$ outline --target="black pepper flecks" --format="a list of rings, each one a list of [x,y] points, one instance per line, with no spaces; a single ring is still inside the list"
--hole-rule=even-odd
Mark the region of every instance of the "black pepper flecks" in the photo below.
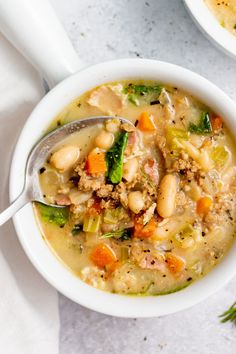
[[[45,167],[41,167],[43,168],[40,168],[39,173],[41,174],[45,172],[46,168]]]
[[[150,105],[156,105],[160,104],[160,101],[158,100],[154,100],[150,102]]]

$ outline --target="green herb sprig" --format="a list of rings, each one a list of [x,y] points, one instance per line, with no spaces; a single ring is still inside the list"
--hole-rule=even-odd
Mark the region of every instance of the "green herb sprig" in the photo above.
[[[129,240],[131,238],[132,234],[130,229],[122,229],[118,230],[103,234],[100,238],[102,239],[105,238],[109,238],[113,237],[117,239],[125,240]]]
[[[235,301],[228,310],[223,313],[219,316],[221,318],[221,322],[224,323],[229,321],[234,323],[236,326],[236,301]]]

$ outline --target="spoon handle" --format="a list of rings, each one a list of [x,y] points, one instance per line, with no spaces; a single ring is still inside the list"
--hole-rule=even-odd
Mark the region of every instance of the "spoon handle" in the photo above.
[[[25,205],[29,202],[29,198],[28,200],[27,195],[24,190],[15,201],[6,209],[2,212],[0,214],[0,226],[1,226],[6,222],[18,211]]]

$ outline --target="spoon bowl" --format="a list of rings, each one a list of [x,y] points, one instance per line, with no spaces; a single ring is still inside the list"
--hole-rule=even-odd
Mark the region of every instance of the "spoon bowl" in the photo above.
[[[38,175],[39,170],[49,155],[56,145],[67,137],[83,129],[93,125],[104,123],[104,121],[115,118],[111,116],[99,116],[97,117],[93,117],[77,120],[66,124],[61,127],[54,130],[48,134],[37,143],[31,151],[27,160],[25,172],[25,180],[23,190],[17,199],[5,210],[0,215],[0,226],[4,224],[10,218],[25,205],[29,202],[36,201],[46,204],[40,187]],[[127,123],[133,126],[133,124],[127,119],[121,117],[117,117],[121,123]],[[59,205],[50,204],[51,206],[58,207],[63,207]]]

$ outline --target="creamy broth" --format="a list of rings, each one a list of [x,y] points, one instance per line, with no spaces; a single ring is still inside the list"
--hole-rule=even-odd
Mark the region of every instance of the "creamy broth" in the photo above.
[[[132,80],[102,85],[84,94],[69,105],[53,122],[50,129],[80,118],[103,115],[111,115],[115,118],[102,124],[87,128],[71,136],[59,144],[39,171],[39,178],[46,202],[65,206],[59,209],[37,204],[35,210],[43,236],[60,260],[85,282],[100,289],[121,294],[139,294],[152,295],[165,294],[182,289],[208,273],[226,254],[235,237],[236,162],[234,142],[221,118],[190,95],[178,89],[147,81],[136,81]],[[116,116],[128,118],[136,126],[121,125]]]
[[[230,0],[226,1],[218,0],[204,0],[211,11],[215,16],[221,25],[223,27],[233,34],[236,35],[236,0]]]

